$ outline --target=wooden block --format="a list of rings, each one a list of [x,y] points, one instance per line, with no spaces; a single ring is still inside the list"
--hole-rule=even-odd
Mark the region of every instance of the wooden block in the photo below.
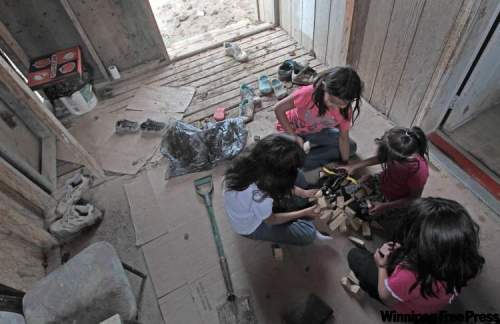
[[[364,241],[358,238],[353,236],[349,236],[348,239],[354,244],[358,247],[361,248],[366,248],[365,243]]]
[[[320,217],[321,220],[326,220],[330,219],[330,216],[331,218],[333,212],[331,211],[333,210],[328,209],[323,211]]]
[[[358,230],[362,227],[361,226],[358,222],[355,221],[356,218],[349,218],[349,225],[356,231],[360,231]]]
[[[275,244],[272,245],[272,250],[273,256],[276,261],[281,262],[284,260],[284,254],[282,249],[279,245]]]
[[[352,294],[357,295],[358,295],[358,294],[360,291],[360,286],[358,285],[353,284],[350,286],[350,290]]]
[[[351,270],[348,275],[347,274],[347,278],[354,284],[357,285],[361,284],[359,282],[359,280]]]
[[[330,230],[334,231],[345,221],[346,217],[344,213],[343,213],[340,215],[331,222],[330,222],[329,226]]]
[[[338,196],[336,202],[336,206],[339,208],[344,208],[344,197],[342,196]]]
[[[333,210],[332,215],[332,221],[335,217],[336,218],[340,215],[344,213],[342,209],[338,208],[337,208]]]
[[[316,202],[318,199],[319,198],[313,197],[309,197],[308,200],[310,202]]]
[[[348,215],[346,216],[354,217],[356,214],[356,212],[349,207],[345,207],[344,210],[344,212]]]
[[[322,190],[318,190],[315,194],[315,197],[318,198],[322,197],[323,195]]]
[[[367,221],[363,221],[361,225],[362,233],[363,237],[367,238],[371,238],[371,231],[369,223]]]
[[[320,207],[321,209],[325,209],[329,207],[325,197],[323,196],[322,196],[317,199],[317,203]]]
[[[343,221],[339,227],[339,231],[342,233],[346,233],[347,231],[347,225],[345,220],[344,223]]]

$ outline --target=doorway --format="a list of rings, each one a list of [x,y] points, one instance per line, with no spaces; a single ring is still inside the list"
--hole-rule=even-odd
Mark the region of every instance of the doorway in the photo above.
[[[247,28],[258,24],[257,0],[241,0],[237,1],[231,0],[149,0],[162,37],[169,53],[170,57],[175,59],[180,49],[186,51],[189,46],[193,44],[203,45],[206,41],[217,41],[218,36],[223,36],[235,30]]]
[[[450,110],[442,124],[441,129],[443,133],[479,167],[499,183],[500,175],[500,59],[500,32],[499,27],[500,13],[498,13],[490,28],[459,87]]]

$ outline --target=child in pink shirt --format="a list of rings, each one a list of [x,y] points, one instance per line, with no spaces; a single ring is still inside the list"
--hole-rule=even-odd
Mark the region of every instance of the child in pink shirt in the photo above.
[[[362,87],[362,83],[356,71],[349,67],[335,67],[318,75],[313,85],[306,86],[298,89],[291,95],[278,102],[275,108],[275,113],[278,121],[276,126],[278,131],[288,133],[293,136],[298,144],[303,147],[304,142],[310,142],[311,149],[306,158],[304,166],[305,170],[313,169],[333,161],[347,162],[350,156],[354,154],[356,149],[356,144],[349,139],[349,132],[353,119],[353,111],[358,117]]]
[[[349,266],[360,281],[360,286],[372,297],[381,301],[390,308],[401,314],[429,314],[439,312],[455,298],[466,284],[480,272],[485,261],[479,253],[479,227],[460,204],[451,200],[440,198],[423,198],[415,201],[411,204],[405,216],[401,220],[394,242],[387,242],[373,254],[364,249],[354,248],[348,254]]]

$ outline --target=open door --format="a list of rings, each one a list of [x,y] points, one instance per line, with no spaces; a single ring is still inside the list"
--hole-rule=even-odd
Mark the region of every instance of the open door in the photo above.
[[[448,115],[442,124],[442,130],[456,146],[472,158],[481,168],[498,181],[500,177],[500,75],[500,32],[499,28],[500,14],[500,4],[484,39],[471,63],[469,68],[459,87]]]

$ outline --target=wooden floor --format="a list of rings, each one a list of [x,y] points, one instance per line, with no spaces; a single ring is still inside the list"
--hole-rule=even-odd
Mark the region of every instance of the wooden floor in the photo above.
[[[279,65],[286,59],[293,59],[303,63],[307,62],[319,72],[327,68],[306,50],[302,48],[284,31],[278,28],[273,28],[242,39],[235,42],[249,54],[249,61],[245,63],[239,63],[232,58],[224,55],[224,50],[220,47],[197,54],[133,79],[113,85],[113,98],[102,101],[101,105],[115,105],[117,109],[126,105],[127,100],[133,96],[133,91],[143,85],[166,86],[191,86],[196,88],[196,94],[186,112],[184,120],[191,123],[212,116],[217,107],[224,107],[229,116],[237,114],[237,107],[240,102],[239,86],[243,83],[247,83],[254,87],[257,86],[258,75],[265,74],[272,78],[276,78]],[[259,111],[270,107],[277,102],[274,96],[262,97],[263,104]]]

